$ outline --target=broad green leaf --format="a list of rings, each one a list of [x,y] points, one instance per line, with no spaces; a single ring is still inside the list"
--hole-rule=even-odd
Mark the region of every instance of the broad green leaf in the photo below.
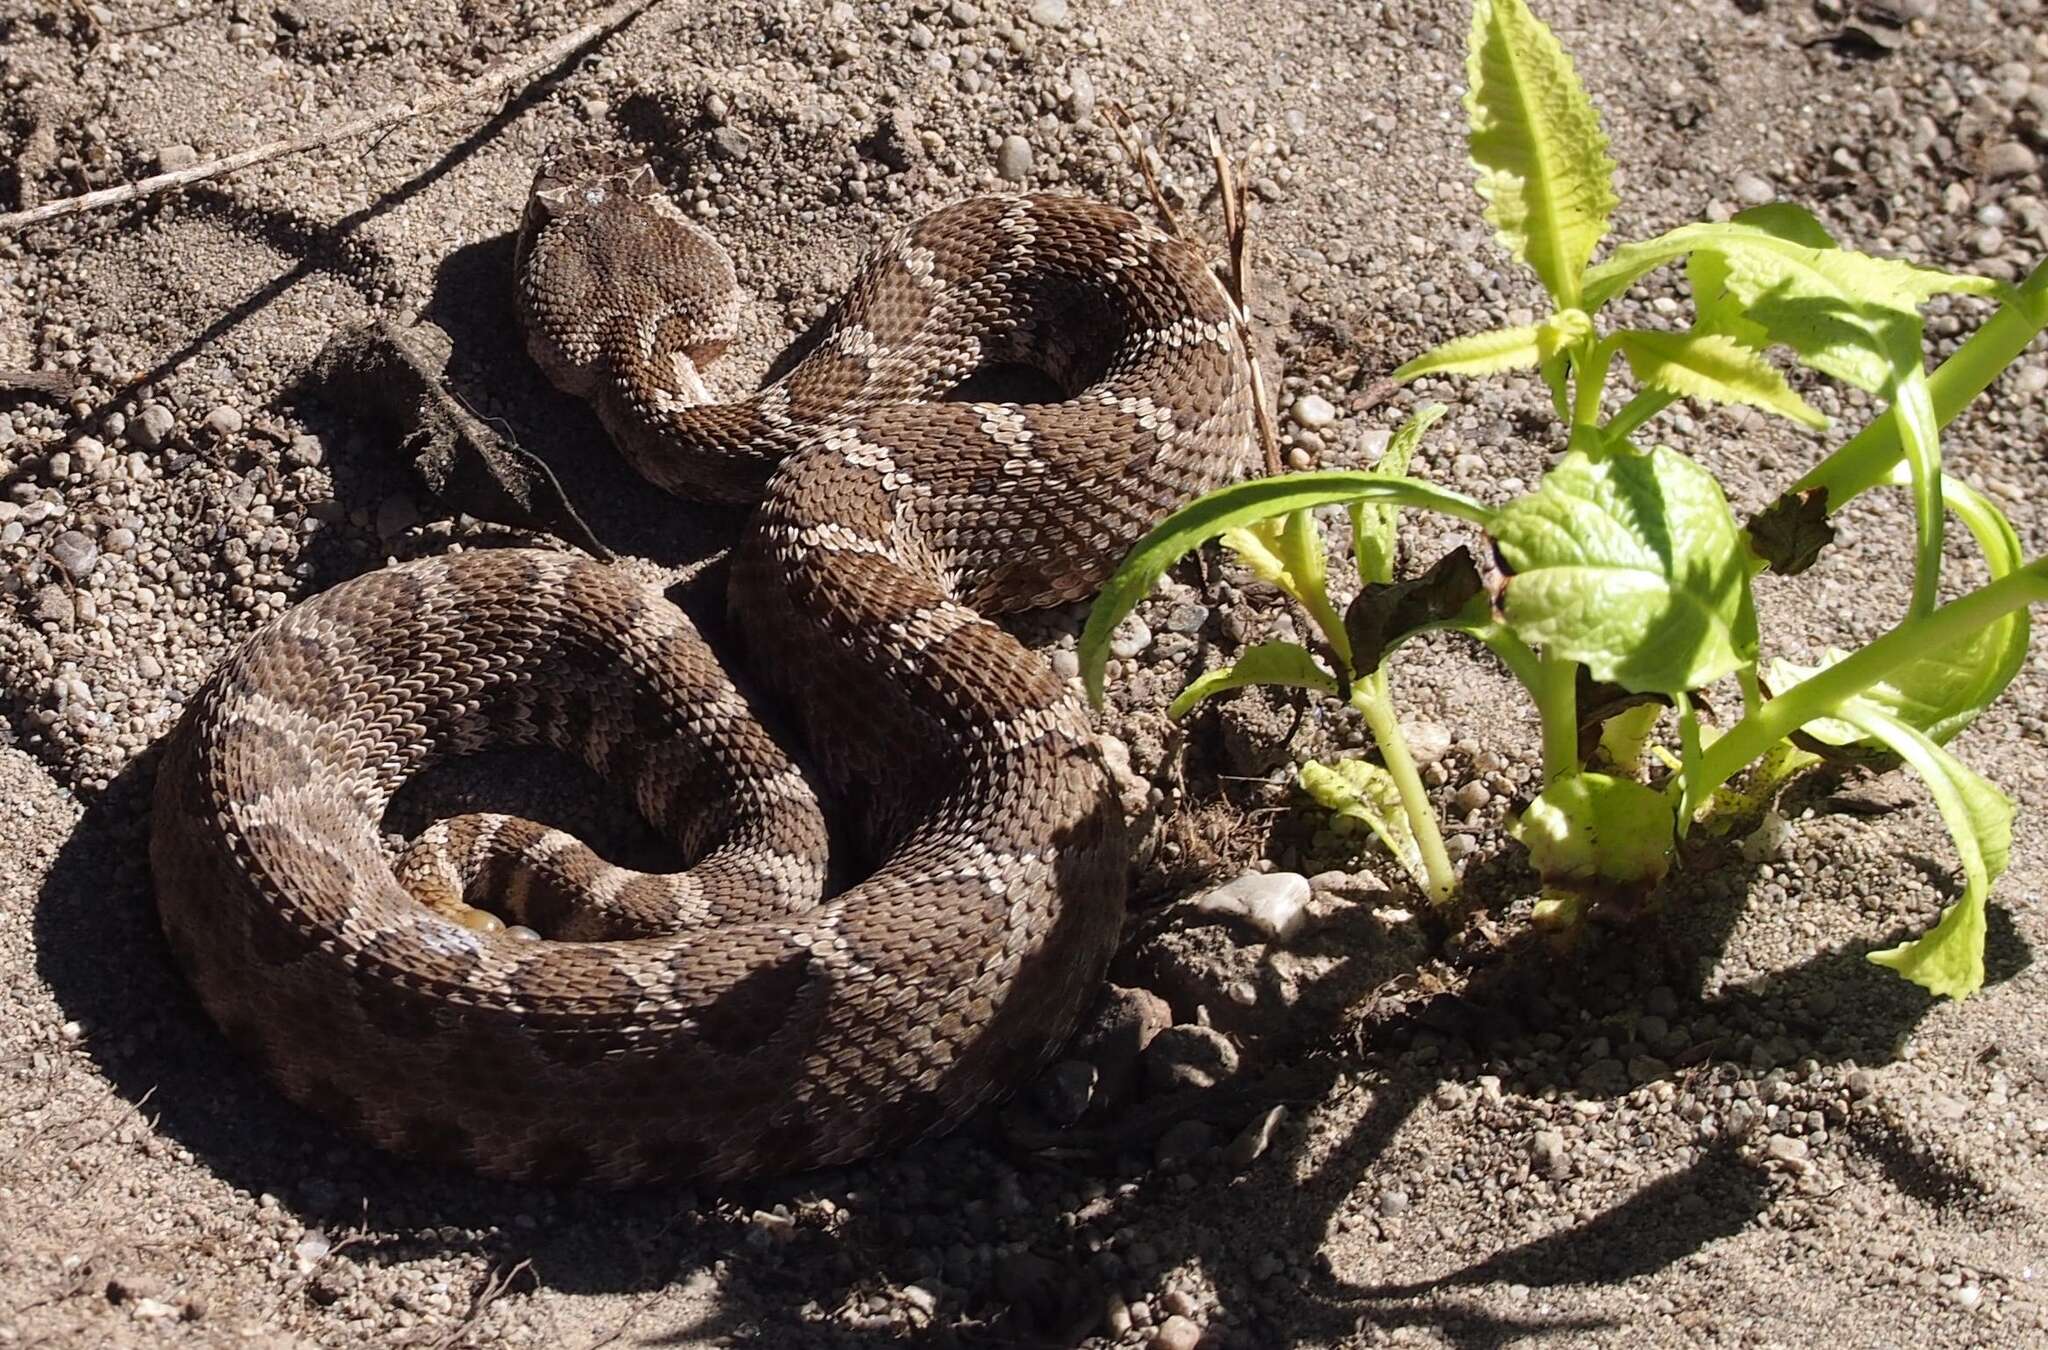
[[[1622,351],[1637,379],[1644,385],[1680,396],[1762,408],[1816,429],[1827,426],[1828,420],[1790,388],[1782,374],[1756,351],[1723,334],[1702,332],[1676,333],[1628,329],[1616,335]]]
[[[1399,508],[1394,505],[1354,503],[1348,508],[1353,532],[1353,546],[1362,585],[1391,583],[1397,555],[1397,528]],[[1421,405],[1393,435],[1373,472],[1396,479],[1407,476],[1409,465],[1424,433],[1447,412],[1445,405],[1430,403]]]
[[[1582,272],[1608,228],[1608,217],[1617,201],[1612,185],[1613,167],[1597,114],[1557,37],[1530,12],[1525,0],[1475,0],[1469,42],[1467,107],[1470,124],[1470,155],[1479,173],[1478,190],[1488,203],[1487,216],[1504,247],[1534,270],[1560,309],[1578,307]]]
[[[1946,910],[1936,927],[1919,939],[1868,955],[1871,961],[1889,967],[1938,996],[1961,999],[1980,989],[1984,981],[1983,953],[1986,931],[1986,899],[1992,886],[2007,867],[2015,805],[1999,789],[1912,728],[1859,699],[1851,699],[1839,714],[1898,753],[1929,786],[1959,855],[1965,881],[1963,896]]]
[[[1169,716],[1178,719],[1204,699],[1218,693],[1251,685],[1279,685],[1308,688],[1334,696],[1340,691],[1336,680],[1316,662],[1311,653],[1298,644],[1282,641],[1260,643],[1246,650],[1233,665],[1204,673],[1189,685],[1169,707]]]
[[[1545,788],[1510,826],[1510,836],[1525,846],[1545,889],[1625,900],[1645,897],[1669,872],[1676,829],[1672,803],[1664,794],[1629,778],[1583,771],[1565,776]]]
[[[1425,878],[1420,853],[1396,783],[1386,769],[1363,759],[1345,759],[1331,766],[1312,761],[1304,764],[1298,774],[1299,785],[1311,798],[1340,817],[1357,821],[1371,829],[1391,855],[1419,882]]]
[[[1333,470],[1258,479],[1218,489],[1177,510],[1140,540],[1099,592],[1078,646],[1082,671],[1091,700],[1100,705],[1110,634],[1174,562],[1209,540],[1237,528],[1297,511],[1355,502],[1384,503],[1436,510],[1487,527],[1495,513],[1470,498],[1426,483],[1356,471]]]
[[[1511,573],[1502,602],[1504,620],[1517,637],[1554,657],[1584,663],[1594,678],[1634,691],[1672,694],[1706,685],[1755,659],[1757,630],[1749,593],[1748,554],[1718,483],[1700,466],[1664,446],[1645,453],[1623,444],[1600,459],[1575,449],[1530,493],[1509,503],[1498,514],[1491,532]]]

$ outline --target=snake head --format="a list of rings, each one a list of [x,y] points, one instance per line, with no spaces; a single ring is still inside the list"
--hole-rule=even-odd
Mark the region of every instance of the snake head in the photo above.
[[[618,197],[647,201],[661,197],[662,187],[650,163],[638,152],[607,142],[577,141],[558,147],[543,157],[529,197],[529,209],[537,226],[595,208]]]

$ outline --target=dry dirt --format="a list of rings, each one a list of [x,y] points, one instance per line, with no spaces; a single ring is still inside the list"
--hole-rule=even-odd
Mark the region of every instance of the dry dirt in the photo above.
[[[383,436],[302,378],[336,324],[372,313],[432,318],[454,336],[453,389],[552,466],[601,539],[676,576],[730,542],[734,519],[660,500],[618,465],[589,414],[542,389],[510,332],[509,243],[537,152],[560,135],[598,131],[639,142],[730,244],[754,301],[720,387],[743,390],[819,315],[882,227],[1009,177],[1141,204],[1104,114],[1115,99],[1156,142],[1185,216],[1206,222],[1206,127],[1253,151],[1267,314],[1286,373],[1282,405],[1314,391],[1337,409],[1330,427],[1289,426],[1289,447],[1324,465],[1366,465],[1419,395],[1450,403],[1422,471],[1496,502],[1526,487],[1554,448],[1539,389],[1512,379],[1385,394],[1377,380],[1426,345],[1537,305],[1483,229],[1459,144],[1463,7],[1408,0],[658,3],[525,89],[149,202],[0,237],[0,367],[78,370],[87,382],[70,402],[0,393],[0,1345],[800,1345],[1060,1343],[1230,1347],[1387,1344],[2040,1344],[2048,1340],[2048,1068],[2042,1028],[2048,665],[2039,658],[1958,747],[2020,802],[2013,865],[1995,895],[1987,990],[1962,1005],[1931,1001],[1861,957],[1929,924],[1955,886],[1951,851],[1923,794],[1890,780],[1804,784],[1776,857],[1703,854],[1661,922],[1556,956],[1527,935],[1530,882],[1500,838],[1506,810],[1531,787],[1536,728],[1506,681],[1449,642],[1404,651],[1395,673],[1481,915],[1447,939],[1353,840],[1319,830],[1286,791],[1290,758],[1362,744],[1357,725],[1243,704],[1171,732],[1161,709],[1194,669],[1294,620],[1238,572],[1179,573],[1125,633],[1110,724],[1162,806],[1161,847],[1118,981],[1165,998],[1185,1044],[1242,1061],[1222,1091],[1125,1103],[1053,1150],[1024,1147],[1044,1085],[956,1137],[855,1169],[733,1188],[612,1194],[484,1184],[377,1156],[283,1105],[198,1014],[155,934],[143,854],[152,747],[211,664],[267,615],[380,561],[504,533],[427,500]],[[2048,247],[2038,150],[2048,114],[2048,19],[2037,0],[1918,2],[1891,51],[1844,39],[1838,0],[1682,0],[1655,6],[1545,0],[1615,136],[1628,238],[1778,194],[1811,205],[1847,241],[1931,264],[2017,277]],[[0,210],[336,122],[532,49],[588,17],[562,0],[0,1]],[[1812,577],[1766,590],[1766,642],[1791,657],[1875,633],[1904,604],[1897,502],[1845,511],[1842,540]],[[2032,353],[1955,428],[1950,463],[2010,511],[2031,556],[2048,546],[2042,357]],[[1284,952],[1169,903],[1246,856],[1318,877],[1315,928]],[[1819,453],[1813,441],[1742,415],[1667,415],[1657,434],[1710,463],[1751,510]],[[1937,303],[1928,328],[1938,355],[1984,311]],[[1070,670],[1075,612],[1026,626]],[[1456,533],[1417,521],[1408,556],[1427,561]],[[1869,406],[1820,390],[1814,400],[1853,428]]]

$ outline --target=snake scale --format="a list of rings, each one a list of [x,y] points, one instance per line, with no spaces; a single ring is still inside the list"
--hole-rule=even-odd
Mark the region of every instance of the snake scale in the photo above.
[[[1127,865],[1122,819],[1085,714],[1067,685],[988,616],[1086,597],[1158,516],[1238,472],[1251,436],[1245,360],[1224,293],[1198,250],[1110,207],[1064,196],[989,195],[939,210],[898,234],[865,262],[804,359],[750,398],[713,402],[700,374],[731,339],[739,302],[733,264],[630,152],[586,145],[547,158],[538,172],[517,248],[520,309],[530,352],[557,386],[591,400],[624,457],[651,483],[688,498],[757,503],[731,567],[728,608],[747,651],[744,694],[678,608],[615,569],[559,552],[487,548],[397,565],[333,586],[257,633],[211,675],[168,740],[156,788],[151,851],[162,926],[207,1011],[292,1099],[389,1149],[514,1179],[730,1179],[846,1162],[949,1127],[1045,1062],[1099,983],[1120,932]],[[622,787],[691,865],[675,875],[626,872],[562,832],[504,815],[444,819],[394,859],[381,830],[393,792],[432,758],[516,745],[555,747]],[[1034,370],[1058,397],[1039,403],[971,401],[955,393],[980,371]],[[755,716],[755,698],[786,710],[801,757]],[[829,836],[822,801],[849,826]],[[845,834],[854,862],[827,852]]]

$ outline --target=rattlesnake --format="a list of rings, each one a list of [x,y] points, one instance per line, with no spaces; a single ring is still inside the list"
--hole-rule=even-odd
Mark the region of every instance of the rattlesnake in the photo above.
[[[897,235],[862,267],[814,348],[782,379],[737,402],[710,402],[699,373],[731,337],[739,301],[727,255],[662,194],[651,170],[622,151],[582,148],[549,159],[538,174],[519,245],[520,303],[531,352],[558,386],[590,398],[627,459],[650,481],[685,496],[759,503],[733,562],[728,601],[752,677],[794,716],[810,775],[765,727],[678,608],[610,567],[544,550],[476,550],[394,566],[338,585],[284,615],[229,658],[190,703],[160,762],[151,845],[161,916],[173,952],[213,1018],[294,1099],[387,1147],[513,1178],[724,1179],[848,1161],[949,1126],[1045,1061],[1100,980],[1120,929],[1127,860],[1120,815],[1084,711],[1044,662],[984,616],[1084,597],[1159,515],[1238,471],[1250,435],[1245,361],[1224,294],[1198,251],[1113,208],[1062,196],[991,195],[942,209]],[[379,830],[393,791],[430,758],[503,745],[554,745],[622,786],[695,865],[672,877],[624,872],[555,830],[496,816],[442,821],[394,867]],[[1032,367],[1063,396],[1045,404],[947,400],[978,370]],[[850,819],[855,883],[832,894],[821,796]],[[520,927],[505,931],[464,904],[459,889]]]

